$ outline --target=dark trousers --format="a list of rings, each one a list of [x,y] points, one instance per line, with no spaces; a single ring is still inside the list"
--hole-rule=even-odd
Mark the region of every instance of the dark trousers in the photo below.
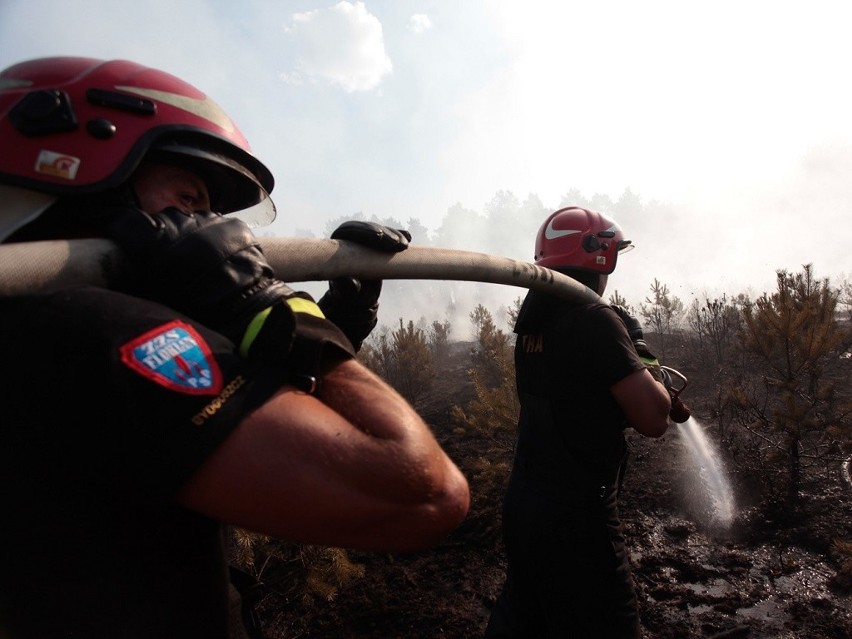
[[[505,499],[503,513],[503,531],[508,565],[506,582],[492,612],[485,635],[487,639],[553,639],[557,638],[584,639],[635,639],[640,636],[636,599],[619,519],[615,486],[602,495],[534,481],[513,473]]]

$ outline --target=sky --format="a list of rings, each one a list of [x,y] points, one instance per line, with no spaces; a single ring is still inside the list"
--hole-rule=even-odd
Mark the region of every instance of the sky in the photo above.
[[[852,10],[842,1],[725,0],[709,3],[675,1],[417,0],[314,1],[307,0],[0,0],[0,69],[29,58],[57,55],[128,59],[168,71],[208,93],[232,117],[277,180],[272,196],[279,210],[277,220],[260,234],[323,236],[330,221],[352,215],[418,222],[433,233],[455,205],[480,213],[497,192],[510,192],[522,202],[532,195],[553,211],[570,191],[618,200],[627,189],[649,210],[665,210],[668,215],[635,219],[625,233],[643,238],[621,261],[609,284],[637,306],[657,278],[685,303],[708,296],[773,290],[776,269],[798,270],[812,263],[817,276],[840,282],[852,275],[852,256],[846,242],[852,228],[852,83],[848,82],[852,45],[848,32]],[[530,259],[535,237],[519,236],[508,257]],[[416,283],[386,293],[411,297]],[[497,294],[503,300],[518,296],[514,290]]]

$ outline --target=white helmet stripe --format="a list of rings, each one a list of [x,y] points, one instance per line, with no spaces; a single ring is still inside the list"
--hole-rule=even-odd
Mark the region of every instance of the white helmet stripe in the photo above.
[[[115,89],[135,94],[179,108],[197,116],[202,117],[230,133],[235,130],[233,122],[212,98],[206,97],[202,100],[194,99],[186,96],[164,91],[131,86],[116,86]]]

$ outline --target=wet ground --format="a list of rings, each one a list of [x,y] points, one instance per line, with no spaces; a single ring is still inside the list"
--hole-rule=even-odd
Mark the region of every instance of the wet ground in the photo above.
[[[678,436],[668,434],[659,441],[637,440],[622,500],[622,514],[641,605],[644,639],[687,639],[713,637],[747,637],[751,639],[850,639],[852,635],[852,557],[837,551],[837,543],[852,545],[852,490],[838,468],[833,479],[810,486],[798,512],[782,512],[770,517],[749,505],[748,491],[733,484],[739,504],[729,525],[721,525],[711,502],[696,483],[697,474],[684,465],[684,443]],[[410,555],[348,554],[349,559],[364,568],[363,576],[340,588],[328,601],[316,596],[275,597],[275,570],[266,574],[270,594],[262,608],[269,638],[362,638],[405,639],[444,638],[465,639],[482,636],[491,606],[502,584],[504,563],[499,535],[499,500],[501,488],[493,478],[503,472],[500,465],[482,464],[465,469],[475,492],[470,517],[448,541],[432,551]]]
[[[807,480],[797,505],[771,513],[753,503],[755,495],[723,459],[735,500],[731,521],[719,517],[718,507],[697,471],[681,463],[691,457],[684,454],[684,439],[673,435],[662,442],[635,441],[634,480],[625,490],[623,513],[637,583],[643,604],[643,624],[647,638],[704,637],[715,636],[784,639],[852,638],[852,564],[849,556],[839,552],[841,545],[852,542],[852,486],[840,464]],[[668,472],[648,473],[652,467]],[[655,502],[653,511],[646,508]]]
[[[852,637],[852,615],[848,596],[834,591],[835,569],[821,554],[794,545],[782,548],[770,543],[753,545],[709,537],[696,531],[692,523],[667,518],[661,526],[639,521],[631,522],[630,529],[645,531],[634,537],[632,560],[643,603],[643,622],[646,637],[707,637],[726,632],[723,636],[782,639]]]
[[[673,427],[659,440],[630,436],[632,451],[621,501],[621,511],[639,599],[643,639],[685,639],[739,637],[754,639],[852,639],[852,490],[848,470],[839,462],[803,483],[798,505],[771,512],[759,503],[758,494],[733,461],[715,452],[723,482],[707,473],[713,465],[697,456],[684,433]],[[468,477],[472,492],[471,511],[463,524],[442,544],[428,552],[400,555],[351,552],[328,558],[327,569],[348,575],[344,580],[306,591],[304,586],[317,576],[304,576],[308,562],[292,558],[287,562],[269,561],[263,575],[265,596],[260,609],[267,639],[438,639],[473,639],[482,636],[492,606],[503,584],[505,566],[500,535],[500,504],[511,461],[511,444],[450,425],[446,396],[463,386],[459,378],[445,375],[445,387],[435,390],[439,400],[426,416],[444,447]],[[732,503],[721,507],[717,495],[729,485]],[[700,424],[701,432],[715,449],[714,433]]]

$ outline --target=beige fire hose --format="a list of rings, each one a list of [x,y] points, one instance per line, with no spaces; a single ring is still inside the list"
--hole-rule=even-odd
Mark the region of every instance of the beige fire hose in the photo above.
[[[595,292],[570,277],[528,262],[478,252],[413,245],[401,252],[392,254],[376,251],[348,241],[320,239],[260,237],[259,241],[278,278],[286,282],[322,281],[343,277],[367,279],[420,279],[473,281],[516,286],[543,291],[575,302],[596,302],[601,300]],[[109,240],[84,240],[28,242],[0,245],[0,296],[54,291],[73,286],[86,285],[109,287],[121,273],[122,257],[117,246]]]

